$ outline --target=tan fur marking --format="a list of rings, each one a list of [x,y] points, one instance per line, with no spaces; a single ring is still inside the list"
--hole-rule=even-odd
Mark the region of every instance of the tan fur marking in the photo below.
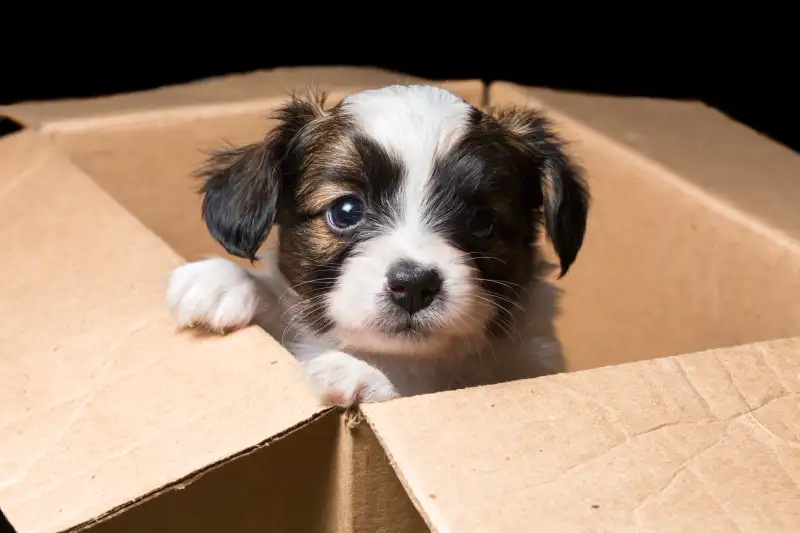
[[[327,116],[328,112],[325,108],[325,104],[327,99],[327,94],[319,89],[313,82],[309,82],[304,90],[293,94],[293,98],[307,103],[312,109],[315,115],[319,117]]]
[[[330,231],[324,217],[318,217],[311,222],[308,228],[304,233],[307,238],[307,244],[313,251],[316,256],[326,256],[333,255],[341,245],[339,238]]]
[[[351,188],[345,183],[329,181],[323,181],[316,184],[316,187],[307,187],[308,190],[302,190],[301,199],[301,207],[309,212],[318,212],[323,210],[336,200],[352,192]]]
[[[334,181],[328,178],[332,169],[338,169],[355,175],[360,172],[361,162],[351,138],[346,136],[337,135],[346,125],[338,121],[334,115],[320,124],[316,132],[315,149],[310,152],[304,163],[304,169],[298,185],[298,200],[301,208],[309,212],[319,212],[336,199],[353,191],[348,183]]]
[[[529,114],[523,109],[519,109],[512,106],[498,108],[489,108],[488,113],[495,118],[498,122],[504,126],[509,133],[518,136],[523,137],[531,133],[529,121]]]
[[[559,199],[555,193],[552,172],[550,169],[545,169],[542,176],[541,186],[544,200],[550,204],[549,207],[553,210],[557,210]]]

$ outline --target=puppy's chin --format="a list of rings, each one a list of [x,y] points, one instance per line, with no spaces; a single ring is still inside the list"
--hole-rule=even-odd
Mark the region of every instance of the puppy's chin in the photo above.
[[[449,331],[423,328],[413,328],[388,330],[383,328],[366,328],[357,330],[344,327],[336,327],[330,332],[338,344],[344,349],[359,353],[404,357],[438,357],[454,354],[469,353],[483,346],[486,341],[486,336],[483,328],[457,335]]]

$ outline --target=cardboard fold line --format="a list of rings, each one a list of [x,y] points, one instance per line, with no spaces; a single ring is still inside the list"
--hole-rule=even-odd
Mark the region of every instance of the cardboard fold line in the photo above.
[[[335,472],[335,458],[332,452],[336,439],[338,413],[329,409],[316,414],[311,418],[257,445],[241,451],[90,521],[70,527],[64,533],[90,530],[94,533],[124,533],[147,530],[158,531],[188,530],[199,533],[222,531],[249,531],[256,527],[298,533],[327,532],[329,523],[335,523],[336,503],[329,498],[329,492],[339,484]],[[293,453],[300,448],[304,453]]]
[[[341,510],[338,514],[337,533],[420,533],[427,530],[425,519],[416,509],[389,458],[388,452],[382,445],[360,411],[340,411],[339,437],[337,446],[340,470],[339,493],[336,498],[340,503]]]

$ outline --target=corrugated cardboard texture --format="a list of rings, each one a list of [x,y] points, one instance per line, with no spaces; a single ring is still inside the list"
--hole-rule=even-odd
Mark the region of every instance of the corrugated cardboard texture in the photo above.
[[[571,150],[586,168],[594,200],[585,243],[577,262],[558,286],[563,289],[562,312],[556,324],[570,371],[639,360],[643,357],[659,357],[800,335],[800,244],[789,236],[789,229],[800,222],[800,214],[789,217],[789,202],[772,198],[784,211],[780,226],[767,226],[752,211],[732,208],[703,188],[708,180],[725,181],[725,174],[713,174],[711,169],[723,169],[738,165],[737,153],[743,154],[742,165],[752,165],[748,142],[754,139],[739,132],[742,126],[703,118],[707,108],[689,103],[671,103],[668,108],[689,106],[677,116],[699,116],[685,123],[714,124],[720,137],[731,140],[724,154],[719,146],[702,159],[696,151],[678,166],[672,166],[679,158],[674,148],[687,125],[679,120],[668,123],[660,101],[636,101],[636,111],[625,115],[630,129],[639,132],[639,144],[648,144],[651,158],[641,155],[618,139],[614,110],[624,106],[614,103],[606,114],[600,111],[606,100],[593,101],[591,128],[582,115],[565,115],[558,103],[551,105],[540,102],[524,88],[494,84],[490,94],[491,105],[525,105],[542,108],[556,121],[559,129],[572,143]],[[784,155],[764,166],[784,165],[783,175],[800,169],[800,156],[771,149]],[[784,177],[770,183],[791,198],[798,192]],[[647,125],[650,116],[660,117],[658,136]]]
[[[37,134],[25,131],[0,140],[0,249],[4,250],[0,270],[5,294],[0,299],[0,432],[0,501],[9,519],[22,533],[59,531],[92,519],[160,487],[309,419],[320,409],[307,390],[292,359],[266,334],[254,328],[224,338],[177,335],[163,302],[166,274],[182,260]]]
[[[591,370],[465,391],[407,398],[394,402],[363,406],[365,413],[434,531],[515,533],[585,531],[619,533],[628,531],[667,532],[800,532],[800,342],[799,338]]]

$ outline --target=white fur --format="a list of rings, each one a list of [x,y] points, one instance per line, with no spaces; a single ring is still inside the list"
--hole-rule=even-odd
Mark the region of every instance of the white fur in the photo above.
[[[365,362],[347,353],[336,350],[324,350],[320,352],[311,352],[312,357],[305,363],[306,372],[316,393],[323,403],[334,405],[349,406],[359,402],[370,402],[383,401],[400,396],[389,378],[376,368]]]
[[[212,331],[218,332],[245,327],[251,323],[256,313],[258,298],[256,281],[246,271],[233,262],[220,258],[186,264],[174,270],[170,277],[167,293],[167,305],[174,310],[177,322],[182,327],[191,327],[200,325]]]
[[[179,324],[185,327],[202,324],[217,331],[239,328],[255,322],[279,340],[304,367],[313,389],[322,403],[348,407],[354,403],[383,401],[398,397],[498,382],[563,371],[559,344],[552,329],[552,319],[555,313],[555,287],[540,280],[528,289],[529,298],[520,303],[529,311],[528,320],[522,320],[517,330],[518,336],[481,347],[460,353],[445,349],[435,358],[398,357],[375,355],[375,350],[343,352],[330,338],[315,337],[296,325],[291,311],[297,297],[277,269],[275,250],[269,250],[262,258],[267,269],[262,272],[249,271],[226,259],[216,258],[189,263],[175,269],[170,277],[167,290],[167,303],[174,311]],[[370,339],[379,345],[386,339],[376,336]]]
[[[475,279],[476,272],[468,265],[463,253],[455,249],[432,231],[433,221],[425,218],[429,183],[436,158],[447,151],[463,135],[471,108],[467,103],[442,88],[416,85],[398,86],[360,92],[345,98],[343,107],[369,136],[402,160],[407,171],[401,189],[402,201],[390,227],[386,227],[384,234],[365,241],[344,264],[341,277],[328,299],[331,312],[338,319],[334,335],[343,340],[347,349],[359,351],[380,351],[393,354],[420,352],[429,354],[452,348],[452,344],[483,330],[489,315],[486,296],[481,293]],[[388,339],[381,335],[371,334],[365,326],[379,314],[386,285],[386,274],[393,263],[403,259],[413,260],[425,267],[436,269],[443,277],[443,287],[448,296],[447,310],[435,319],[443,324],[437,335],[424,344],[405,339]]]
[[[314,336],[297,324],[291,310],[298,300],[278,269],[274,249],[265,255],[266,272],[250,272],[220,257],[188,264],[172,272],[166,297],[181,326],[204,325],[215,332],[244,326],[256,321],[278,339],[304,366],[318,397],[325,403],[347,406],[357,402],[380,401],[402,396],[502,381],[560,370],[560,348],[551,329],[555,303],[551,285],[538,281],[528,290],[529,300],[520,303],[529,314],[516,324],[519,336],[490,345],[483,334],[489,314],[488,301],[475,277],[479,275],[463,254],[432,231],[432,221],[424,218],[429,183],[435,158],[453,145],[463,133],[470,106],[442,88],[418,86],[396,86],[350,95],[342,104],[367,134],[403,160],[407,172],[401,190],[402,198],[391,224],[380,234],[360,244],[360,253],[346,260],[336,285],[328,296],[329,313],[337,319],[333,330],[322,337]],[[447,305],[437,315],[428,310],[427,320],[436,320],[439,332],[424,343],[391,339],[368,328],[369,322],[379,315],[388,268],[399,259],[410,259],[441,272]]]
[[[365,91],[346,97],[343,102],[343,108],[357,119],[359,125],[366,133],[392,153],[402,158],[408,171],[403,184],[403,211],[398,214],[398,222],[413,233],[408,232],[404,235],[424,234],[426,229],[421,218],[429,181],[436,156],[447,151],[463,134],[471,108],[468,104],[451,93],[439,87],[415,85],[397,85],[378,89]]]
[[[370,239],[361,244],[342,265],[342,272],[335,287],[329,294],[328,303],[332,315],[336,317],[336,325],[333,334],[342,341],[347,349],[359,351],[377,351],[390,354],[431,354],[452,348],[452,345],[483,331],[490,312],[486,298],[475,279],[477,271],[465,261],[464,253],[454,248],[434,234],[420,232],[405,226],[384,235]],[[446,311],[434,317],[441,326],[425,345],[409,339],[378,337],[369,333],[368,323],[378,315],[387,283],[386,275],[392,264],[401,259],[412,260],[424,266],[436,268],[443,277],[443,290],[447,295]],[[427,309],[420,313],[428,313]]]

